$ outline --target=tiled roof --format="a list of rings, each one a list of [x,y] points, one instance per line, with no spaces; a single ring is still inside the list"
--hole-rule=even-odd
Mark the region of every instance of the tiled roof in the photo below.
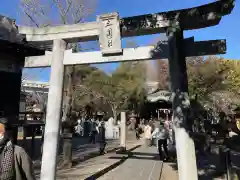
[[[28,43],[26,40],[25,35],[19,34],[17,25],[15,24],[15,20],[9,18],[5,16],[0,15],[0,49],[2,52],[11,53],[22,54],[26,56],[42,55],[45,54],[45,50],[44,47],[41,47],[35,44]]]

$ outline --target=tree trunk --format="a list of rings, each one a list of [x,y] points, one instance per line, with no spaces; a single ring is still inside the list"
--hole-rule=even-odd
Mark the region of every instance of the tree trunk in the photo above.
[[[63,151],[63,161],[61,165],[60,164],[60,168],[71,168],[72,166],[72,127],[71,123],[63,123],[66,122],[70,122],[70,116],[72,108],[73,93],[74,79],[75,70],[75,66],[70,66],[72,67],[68,67],[64,70],[66,71],[65,75],[67,76],[67,83],[66,96],[64,102],[63,114],[62,119],[62,139],[63,147],[62,145]],[[64,125],[64,124],[68,124],[69,125]]]

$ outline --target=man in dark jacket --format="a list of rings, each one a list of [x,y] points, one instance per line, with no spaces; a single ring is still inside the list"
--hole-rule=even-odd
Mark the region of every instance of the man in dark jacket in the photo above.
[[[35,178],[32,161],[24,149],[16,145],[12,144],[12,143],[9,137],[10,126],[7,118],[0,118],[0,179],[3,180],[35,180]]]
[[[104,154],[106,144],[105,129],[104,125],[104,121],[102,121],[98,129],[99,133],[98,134],[99,150],[99,152],[100,154]]]

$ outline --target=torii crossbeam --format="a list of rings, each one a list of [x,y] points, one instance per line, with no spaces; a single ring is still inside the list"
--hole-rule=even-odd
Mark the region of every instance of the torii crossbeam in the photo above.
[[[63,64],[66,65],[94,64],[105,63],[129,61],[151,60],[154,59],[169,59],[168,50],[168,46],[167,42],[160,43],[156,46],[150,46],[134,48],[127,48],[123,49],[123,54],[118,56],[106,56],[108,57],[103,56],[101,51],[90,52],[86,52],[72,53],[72,50],[66,50],[64,54],[64,59]],[[197,56],[212,55],[221,54],[225,54],[226,50],[226,40],[220,40],[204,41],[194,42],[194,38],[185,39],[184,48],[186,57]],[[26,57],[25,61],[25,68],[49,67],[51,66],[52,52],[45,52],[47,53],[43,56]],[[157,51],[156,54],[152,52]]]

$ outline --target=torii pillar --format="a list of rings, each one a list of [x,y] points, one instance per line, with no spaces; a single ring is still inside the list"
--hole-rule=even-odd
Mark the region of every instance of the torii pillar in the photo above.
[[[45,128],[43,150],[42,162],[41,171],[41,180],[52,180],[56,179],[56,167],[57,153],[59,138],[61,110],[62,95],[64,70],[64,66],[63,62],[64,58],[64,54],[66,47],[66,41],[59,39],[53,41],[53,51],[51,68],[50,83],[49,91],[48,95],[47,110],[46,119],[47,119]]]
[[[190,102],[188,94],[188,81],[186,67],[186,63],[184,51],[183,38],[183,32],[180,28],[176,21],[176,27],[169,27],[167,30],[168,41],[169,47],[169,69],[171,81],[171,88],[173,95],[173,104],[172,102],[173,110],[173,119],[175,135],[176,142],[177,158],[178,164],[179,180],[197,180],[198,178],[197,168],[196,161],[195,148],[193,139],[189,135],[189,125],[188,114],[190,107]]]

